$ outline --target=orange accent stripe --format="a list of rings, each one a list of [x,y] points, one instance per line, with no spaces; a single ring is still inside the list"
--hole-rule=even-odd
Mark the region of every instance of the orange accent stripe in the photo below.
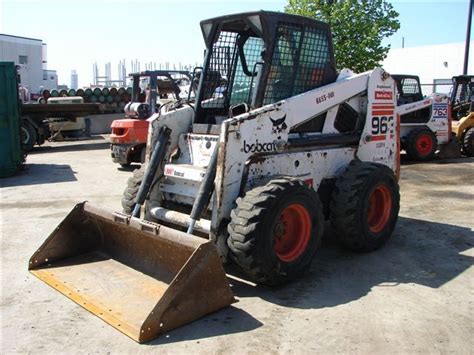
[[[374,115],[393,115],[394,111],[392,110],[373,110],[372,113]]]
[[[385,138],[387,137],[383,134],[381,135],[375,135],[371,136],[371,141],[379,141],[387,139]]]
[[[394,109],[394,105],[380,104],[373,104],[372,106],[375,108],[393,109]]]

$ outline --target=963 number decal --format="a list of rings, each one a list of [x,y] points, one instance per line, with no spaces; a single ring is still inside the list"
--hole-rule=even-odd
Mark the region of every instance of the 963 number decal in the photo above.
[[[393,116],[373,116],[372,119],[372,134],[376,135],[377,134],[383,134],[387,133],[389,125],[393,120]]]

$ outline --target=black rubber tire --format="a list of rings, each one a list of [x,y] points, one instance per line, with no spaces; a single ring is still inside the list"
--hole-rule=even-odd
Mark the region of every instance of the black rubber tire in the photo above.
[[[427,161],[433,159],[437,148],[437,140],[435,134],[430,130],[426,128],[417,128],[410,132],[405,140],[405,149],[410,159],[420,161]],[[423,135],[431,139],[431,149],[426,154],[420,151],[417,146],[418,141]]]
[[[472,157],[474,156],[474,127],[467,130],[463,137],[462,145],[462,149],[463,153],[467,156]]]
[[[34,146],[37,141],[37,133],[35,127],[32,126],[28,121],[24,120],[22,120],[21,129],[21,134],[22,150],[28,152],[32,150]]]
[[[249,278],[260,284],[275,285],[286,283],[302,275],[304,271],[308,269],[315,253],[319,246],[323,235],[324,221],[321,203],[317,193],[301,181],[289,177],[276,180],[272,180],[264,186],[258,187],[248,191],[244,197],[237,200],[237,206],[231,213],[231,221],[228,226],[229,237],[227,241],[231,258]],[[279,217],[282,211],[291,204],[297,204],[303,207],[309,214],[311,220],[309,241],[301,254],[291,261],[282,261],[274,250],[274,234],[275,222]]]
[[[134,170],[132,175],[127,182],[127,186],[123,192],[122,203],[123,212],[127,214],[131,214],[135,205],[135,198],[137,194],[144,175],[145,169],[144,165],[141,168]]]
[[[144,146],[141,148],[140,155],[140,162],[141,164],[145,163],[146,157],[146,146]]]
[[[348,169],[336,182],[330,205],[330,221],[340,243],[345,247],[354,251],[365,252],[376,250],[386,243],[392,235],[398,216],[400,201],[399,187],[393,171],[384,165],[375,163],[355,162],[350,164]],[[381,186],[387,188],[391,198],[391,203],[387,220],[380,231],[376,233],[370,230],[368,219],[369,198],[373,190]]]
[[[90,118],[85,118],[84,123],[85,123],[84,134],[87,137],[91,137],[91,122]]]

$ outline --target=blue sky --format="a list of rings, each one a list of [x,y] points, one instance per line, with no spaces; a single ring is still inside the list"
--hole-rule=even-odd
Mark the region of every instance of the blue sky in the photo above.
[[[200,20],[225,14],[263,9],[281,12],[288,1],[277,0],[219,0],[194,1],[176,0],[140,0],[136,1],[116,0],[84,0],[80,1],[54,0],[29,1],[25,0],[0,0],[0,33],[39,38],[48,44],[48,69],[57,69],[60,83],[69,84],[71,69],[78,70],[80,85],[88,85],[92,80],[92,63],[97,62],[101,71],[106,62],[112,62],[112,76],[116,78],[118,61],[126,58],[127,70],[130,71],[130,60],[137,59],[142,62],[142,70],[145,62],[172,62],[193,63],[201,61],[204,46],[199,26]],[[394,48],[401,47],[403,36],[406,47],[454,42],[461,42],[465,41],[468,6],[468,0],[455,0],[435,1],[391,1],[395,8],[400,14],[401,29],[386,41]]]

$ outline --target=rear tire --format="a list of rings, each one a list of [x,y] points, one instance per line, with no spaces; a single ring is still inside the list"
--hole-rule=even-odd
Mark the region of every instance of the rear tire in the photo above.
[[[21,126],[21,134],[22,150],[26,151],[27,152],[32,150],[34,146],[37,141],[37,135],[36,130],[28,121],[24,120],[23,119]]]
[[[143,164],[145,163],[146,157],[146,146],[144,146],[141,148],[140,155],[140,163]]]
[[[427,161],[433,159],[435,153],[437,148],[437,140],[435,134],[430,130],[426,128],[419,128],[415,129],[408,134],[405,145],[407,154],[411,159],[419,161]]]
[[[231,257],[235,262],[250,278],[259,283],[270,285],[282,284],[298,277],[308,268],[319,245],[323,234],[324,222],[321,203],[316,192],[299,180],[286,178],[273,180],[263,186],[250,190],[244,197],[237,200],[237,206],[231,213],[231,221],[228,226],[229,237],[228,242]]]
[[[127,186],[123,192],[122,203],[123,212],[127,214],[131,214],[135,205],[135,199],[144,176],[145,168],[143,165],[140,169],[134,170],[132,175],[127,182]]]
[[[470,157],[474,157],[474,128],[469,128],[464,135],[462,143],[462,150],[464,154]]]
[[[400,196],[398,184],[392,170],[383,165],[374,163],[357,162],[351,164],[346,172],[337,180],[330,205],[330,215],[331,223],[341,244],[354,251],[367,252],[380,248],[392,235],[398,217]]]
[[[84,123],[85,123],[84,134],[87,137],[91,137],[91,122],[90,118],[85,118]]]

